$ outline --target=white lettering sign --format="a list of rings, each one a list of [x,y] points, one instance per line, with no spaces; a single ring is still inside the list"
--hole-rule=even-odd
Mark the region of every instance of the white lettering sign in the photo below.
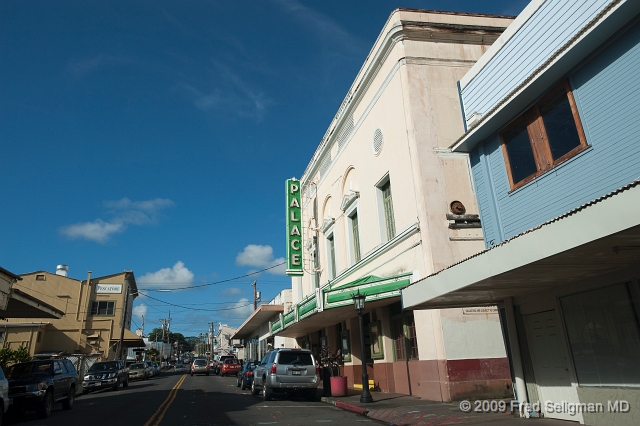
[[[99,294],[118,294],[122,292],[122,284],[97,284],[96,287],[95,292]]]

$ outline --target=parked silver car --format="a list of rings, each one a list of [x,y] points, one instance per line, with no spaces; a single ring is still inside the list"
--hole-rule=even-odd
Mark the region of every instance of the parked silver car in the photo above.
[[[268,352],[253,372],[253,380],[251,386],[251,395],[257,395],[262,390],[264,400],[271,400],[274,393],[294,392],[303,393],[307,398],[312,400],[316,398],[317,388],[319,381],[319,377],[314,358],[310,350],[302,349],[280,348]]]
[[[204,373],[208,376],[210,373],[210,367],[208,361],[205,359],[195,359],[192,364],[191,366],[190,375],[192,376],[195,374],[200,373]]]
[[[147,380],[151,376],[151,372],[149,367],[143,362],[135,363],[129,366],[129,380]]]

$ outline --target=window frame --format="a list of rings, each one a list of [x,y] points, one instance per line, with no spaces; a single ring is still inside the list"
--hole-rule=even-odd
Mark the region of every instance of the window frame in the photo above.
[[[568,160],[590,147],[587,141],[569,81],[565,79],[559,84],[555,86],[525,111],[519,115],[499,132],[499,138],[511,191],[516,190]],[[578,136],[580,144],[557,159],[553,160],[547,134],[539,108],[540,105],[563,90],[568,99]],[[519,124],[524,119],[536,168],[536,172],[514,183],[512,170],[506,144],[504,138],[504,134]]]
[[[382,329],[381,320],[373,321],[368,326],[369,330],[368,330],[371,337],[370,350],[370,355],[371,359],[384,359],[384,350],[382,333]],[[378,353],[374,352],[374,345],[375,341],[373,338],[373,327],[377,328],[376,337],[378,343],[379,351]]]
[[[349,266],[352,266],[358,263],[362,258],[362,250],[360,232],[360,223],[359,219],[360,217],[359,204],[356,199],[344,212],[346,220],[345,222],[346,228],[346,234],[348,245],[348,252]],[[353,218],[354,214],[357,218],[357,243],[355,240],[353,229]],[[360,256],[356,256],[357,253]]]
[[[335,251],[335,234],[333,226],[325,233],[325,240],[327,263],[327,279],[329,280],[334,279],[337,275],[337,269]]]
[[[351,352],[350,329],[345,329],[340,332],[340,348],[343,362],[352,362]],[[345,355],[345,349],[344,344],[346,341],[348,353]]]
[[[395,218],[395,213],[393,205],[393,194],[391,189],[389,172],[375,184],[377,196],[379,222],[381,243],[385,243],[391,240],[397,236],[397,230]],[[390,208],[387,208],[387,203],[385,198],[384,189],[388,186],[389,188],[389,204]]]
[[[117,307],[116,301],[114,300],[95,300],[91,302],[90,313],[91,316],[110,316],[112,317],[116,315]],[[107,303],[107,312],[109,311],[108,304],[111,303],[113,304],[112,312],[111,314],[107,313],[103,314],[98,313],[100,312],[99,304],[101,303]],[[96,304],[95,314],[94,312],[94,304]]]

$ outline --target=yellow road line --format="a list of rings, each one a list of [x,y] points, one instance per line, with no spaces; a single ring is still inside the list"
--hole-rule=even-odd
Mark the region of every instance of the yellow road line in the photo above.
[[[151,417],[143,426],[150,426],[156,416],[162,411],[162,414],[157,421],[154,426],[158,425],[162,419],[167,409],[171,404],[177,395],[177,391],[186,378],[186,373],[178,381],[171,390],[167,397]],[[164,406],[164,411],[162,410]]]

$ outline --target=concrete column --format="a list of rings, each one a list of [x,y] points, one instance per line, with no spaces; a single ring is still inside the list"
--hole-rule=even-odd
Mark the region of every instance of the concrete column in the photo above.
[[[519,340],[517,332],[512,298],[510,297],[504,300],[505,313],[506,313],[507,330],[510,347],[511,359],[514,375],[517,400],[521,403],[527,402],[526,386],[525,383],[520,350]]]

